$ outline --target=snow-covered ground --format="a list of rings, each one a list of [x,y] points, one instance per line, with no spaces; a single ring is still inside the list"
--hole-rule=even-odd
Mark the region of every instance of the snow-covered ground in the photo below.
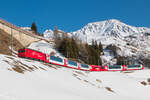
[[[53,65],[49,65],[39,62],[20,58],[3,55],[0,55],[0,100],[55,100],[108,100],[149,100],[150,98],[150,85],[145,85],[144,85],[140,83],[144,81],[147,84],[149,84],[146,79],[150,78],[150,70],[148,69],[138,71],[134,71],[129,73],[121,72],[86,72],[65,68],[61,68],[63,67]]]
[[[57,51],[54,46],[55,44],[53,42],[49,43],[45,42],[47,41],[42,40],[41,41],[35,42],[30,44],[28,48],[36,50],[47,54],[51,54],[52,52],[56,55],[54,56],[65,57]]]

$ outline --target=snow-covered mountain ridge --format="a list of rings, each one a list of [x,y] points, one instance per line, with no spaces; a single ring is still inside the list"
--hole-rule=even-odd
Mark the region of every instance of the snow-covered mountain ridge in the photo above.
[[[81,29],[75,32],[71,32],[72,35],[78,37],[80,39],[89,43],[92,41],[90,40],[95,40],[99,41],[102,37],[115,37],[122,38],[130,35],[144,33],[150,33],[150,28],[142,27],[136,27],[125,24],[124,23],[120,21],[115,19],[111,19],[111,20],[102,21],[98,22],[90,23],[85,26]],[[106,41],[103,41],[104,45],[105,44],[104,42]]]

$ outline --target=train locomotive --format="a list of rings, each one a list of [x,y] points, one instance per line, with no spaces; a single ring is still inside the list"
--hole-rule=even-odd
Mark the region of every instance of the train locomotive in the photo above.
[[[18,57],[34,60],[43,62],[52,64],[61,66],[74,69],[86,71],[121,71],[136,70],[141,70],[143,69],[143,65],[139,64],[140,65],[111,65],[107,66],[91,65],[85,64],[70,60],[66,58],[62,58],[54,56],[40,52],[39,51],[27,48],[22,49],[18,50]]]

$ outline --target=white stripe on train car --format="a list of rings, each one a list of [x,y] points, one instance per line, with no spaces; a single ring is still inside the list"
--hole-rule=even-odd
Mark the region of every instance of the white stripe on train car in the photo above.
[[[60,62],[50,59],[50,62],[58,64],[64,65],[64,60],[63,58],[62,60],[63,62]]]
[[[67,65],[67,66],[75,68],[78,68],[78,65],[76,66],[68,64]]]

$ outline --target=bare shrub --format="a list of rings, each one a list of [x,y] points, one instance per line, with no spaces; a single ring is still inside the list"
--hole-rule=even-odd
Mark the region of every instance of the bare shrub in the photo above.
[[[149,78],[147,80],[150,84],[150,78]]]
[[[109,87],[105,87],[106,89],[107,90],[111,92],[115,92]]]
[[[142,81],[141,84],[145,86],[148,84],[144,81]]]
[[[18,66],[14,66],[12,69],[17,72],[23,74],[24,74],[24,70]]]

